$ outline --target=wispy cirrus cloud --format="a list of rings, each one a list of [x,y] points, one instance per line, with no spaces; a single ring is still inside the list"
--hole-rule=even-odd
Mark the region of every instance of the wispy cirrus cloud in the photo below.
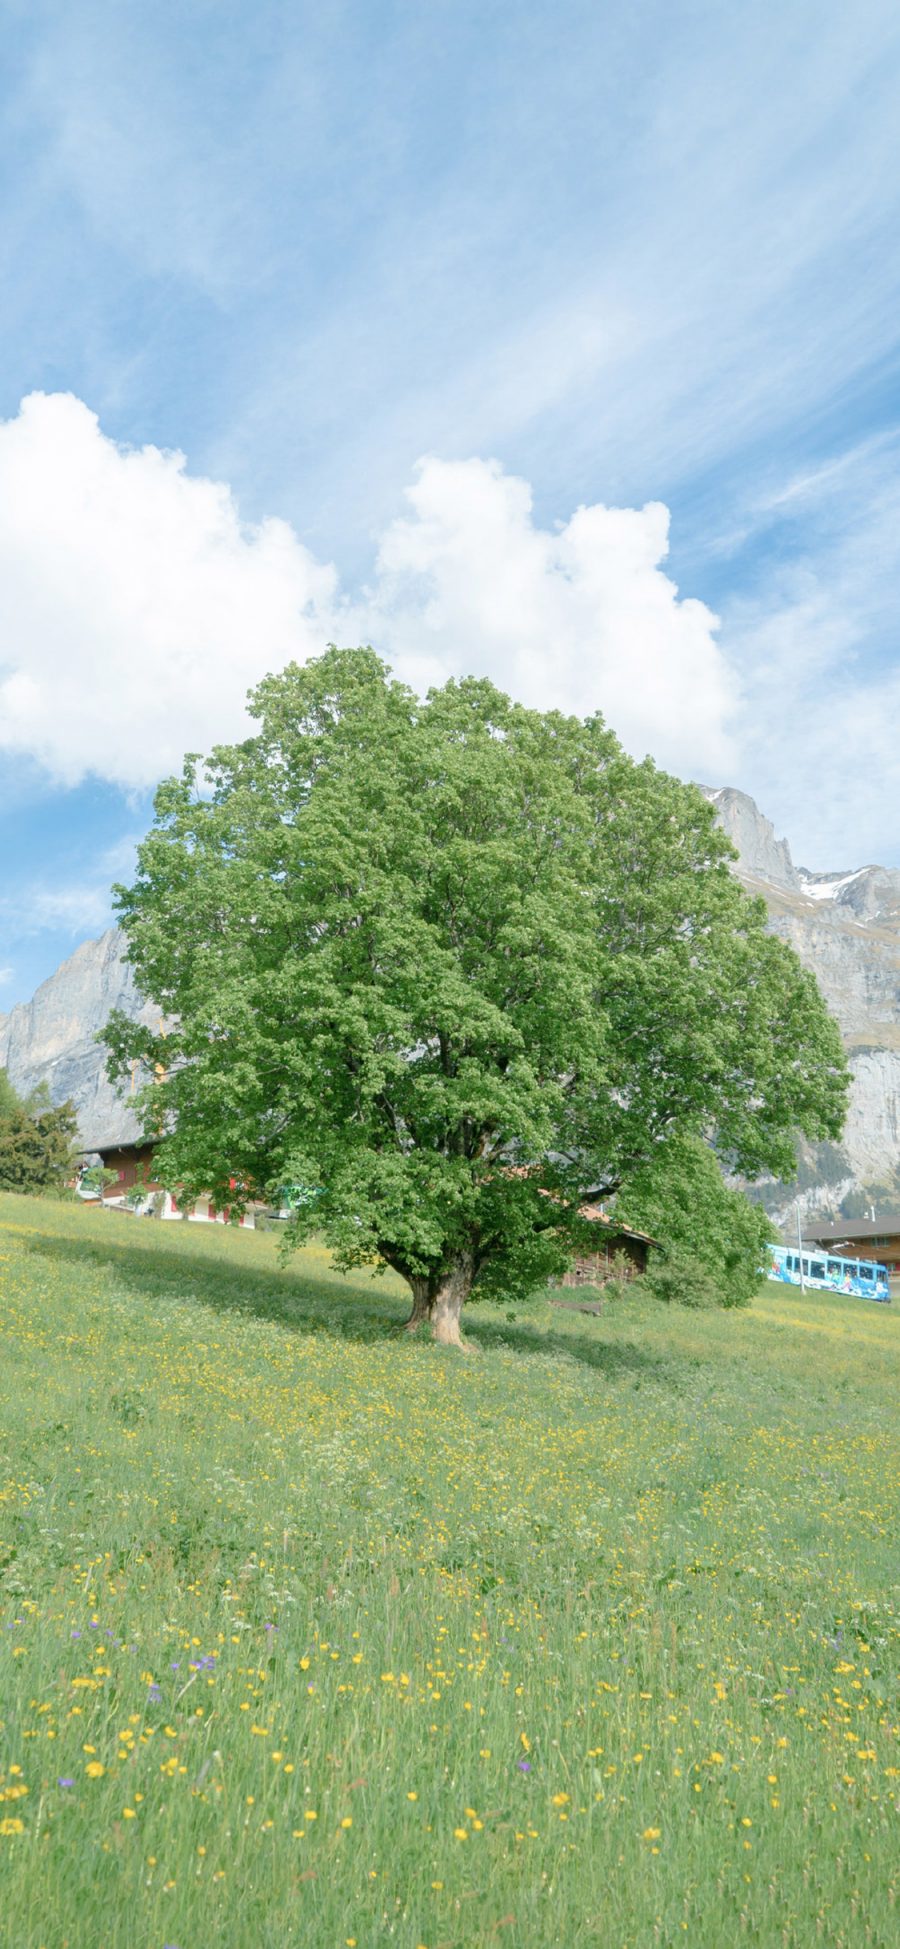
[[[897,807],[900,803],[900,660],[896,652],[900,573],[900,437],[888,432],[877,440],[860,443],[786,485],[759,507],[758,520],[770,543],[751,589],[724,604],[724,633],[743,676],[742,768],[769,813],[790,836],[794,855],[817,867],[897,862]]]
[[[101,931],[113,923],[112,886],[114,882],[128,880],[134,872],[137,836],[122,839],[98,851],[89,871],[67,879],[52,880],[48,877],[24,876],[0,897],[0,920],[8,937],[19,942],[46,932],[72,939]],[[13,978],[14,970],[9,968],[0,973],[0,980]]]
[[[428,10],[285,12],[263,0],[251,20],[123,8],[90,0],[80,9],[22,10],[7,214],[17,253],[6,308],[6,370],[33,373],[35,351],[141,437],[174,434],[206,472],[230,479],[250,513],[279,508],[321,553],[346,560],[389,520],[416,454],[500,454],[507,468],[537,482],[539,514],[566,517],[575,502],[677,500],[701,476],[765,473],[772,449],[817,450],[824,422],[850,412],[896,346],[900,189],[895,152],[900,23],[888,0],[862,0],[852,11],[813,0],[741,10],[673,9],[657,0],[623,15],[569,1],[529,0],[513,13],[438,1]]]

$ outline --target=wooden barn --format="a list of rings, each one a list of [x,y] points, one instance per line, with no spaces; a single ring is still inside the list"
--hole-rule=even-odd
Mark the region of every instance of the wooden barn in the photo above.
[[[600,1207],[588,1205],[582,1208],[581,1216],[594,1222],[597,1228],[597,1242],[595,1248],[579,1255],[558,1283],[565,1287],[602,1286],[612,1278],[632,1279],[646,1270],[650,1251],[661,1243],[649,1235],[622,1224]]]

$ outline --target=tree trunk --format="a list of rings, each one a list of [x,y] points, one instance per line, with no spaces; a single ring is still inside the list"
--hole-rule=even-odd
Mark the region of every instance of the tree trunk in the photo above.
[[[439,1282],[431,1298],[430,1313],[434,1340],[439,1344],[466,1349],[460,1330],[460,1318],[462,1307],[469,1294],[473,1281],[473,1266],[470,1256],[461,1256]]]
[[[409,1282],[413,1295],[413,1302],[411,1314],[405,1324],[405,1330],[410,1333],[415,1332],[420,1324],[430,1316],[429,1280],[425,1277],[410,1277]]]

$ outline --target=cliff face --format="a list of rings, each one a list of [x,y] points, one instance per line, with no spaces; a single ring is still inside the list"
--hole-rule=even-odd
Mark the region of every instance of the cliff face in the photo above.
[[[124,941],[118,929],[109,929],[99,940],[85,942],[39,987],[31,1001],[0,1017],[0,1067],[5,1067],[15,1088],[23,1094],[45,1080],[55,1104],[71,1098],[76,1105],[80,1143],[88,1150],[100,1142],[130,1141],[139,1131],[128,1095],[121,1096],[105,1076],[105,1054],[94,1038],[115,1007],[150,1024],[159,1021],[159,1010],[142,1004],[123,956]]]
[[[900,1168],[900,871],[873,866],[824,874],[794,866],[787,843],[776,839],[773,827],[748,796],[727,788],[706,792],[740,856],[735,869],[744,886],[766,899],[772,931],[787,939],[816,977],[827,1003],[841,1027],[853,1076],[852,1098],[840,1146],[812,1146],[804,1157],[801,1181],[806,1208],[834,1208],[851,1189],[890,1182]],[[770,1187],[765,1201],[774,1210],[783,1209],[796,1187]]]
[[[727,787],[716,790],[701,787],[707,798],[715,805],[717,821],[725,830],[740,855],[739,873],[742,879],[751,879],[763,886],[799,890],[800,874],[793,864],[788,843],[777,839],[773,825],[759,810],[752,798],[736,789]]]

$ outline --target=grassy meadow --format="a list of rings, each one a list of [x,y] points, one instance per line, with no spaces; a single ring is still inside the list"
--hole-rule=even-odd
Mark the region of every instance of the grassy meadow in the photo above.
[[[641,1948],[645,1945],[893,1945],[900,1937],[898,1700],[900,1339],[899,1309],[770,1287],[742,1314],[697,1313],[624,1296],[596,1319],[533,1300],[511,1320],[501,1309],[471,1309],[469,1358],[396,1336],[406,1305],[396,1281],[337,1277],[315,1249],[280,1267],[273,1237],[135,1220],[84,1208],[0,1197],[0,1942],[22,1949],[450,1949]]]

